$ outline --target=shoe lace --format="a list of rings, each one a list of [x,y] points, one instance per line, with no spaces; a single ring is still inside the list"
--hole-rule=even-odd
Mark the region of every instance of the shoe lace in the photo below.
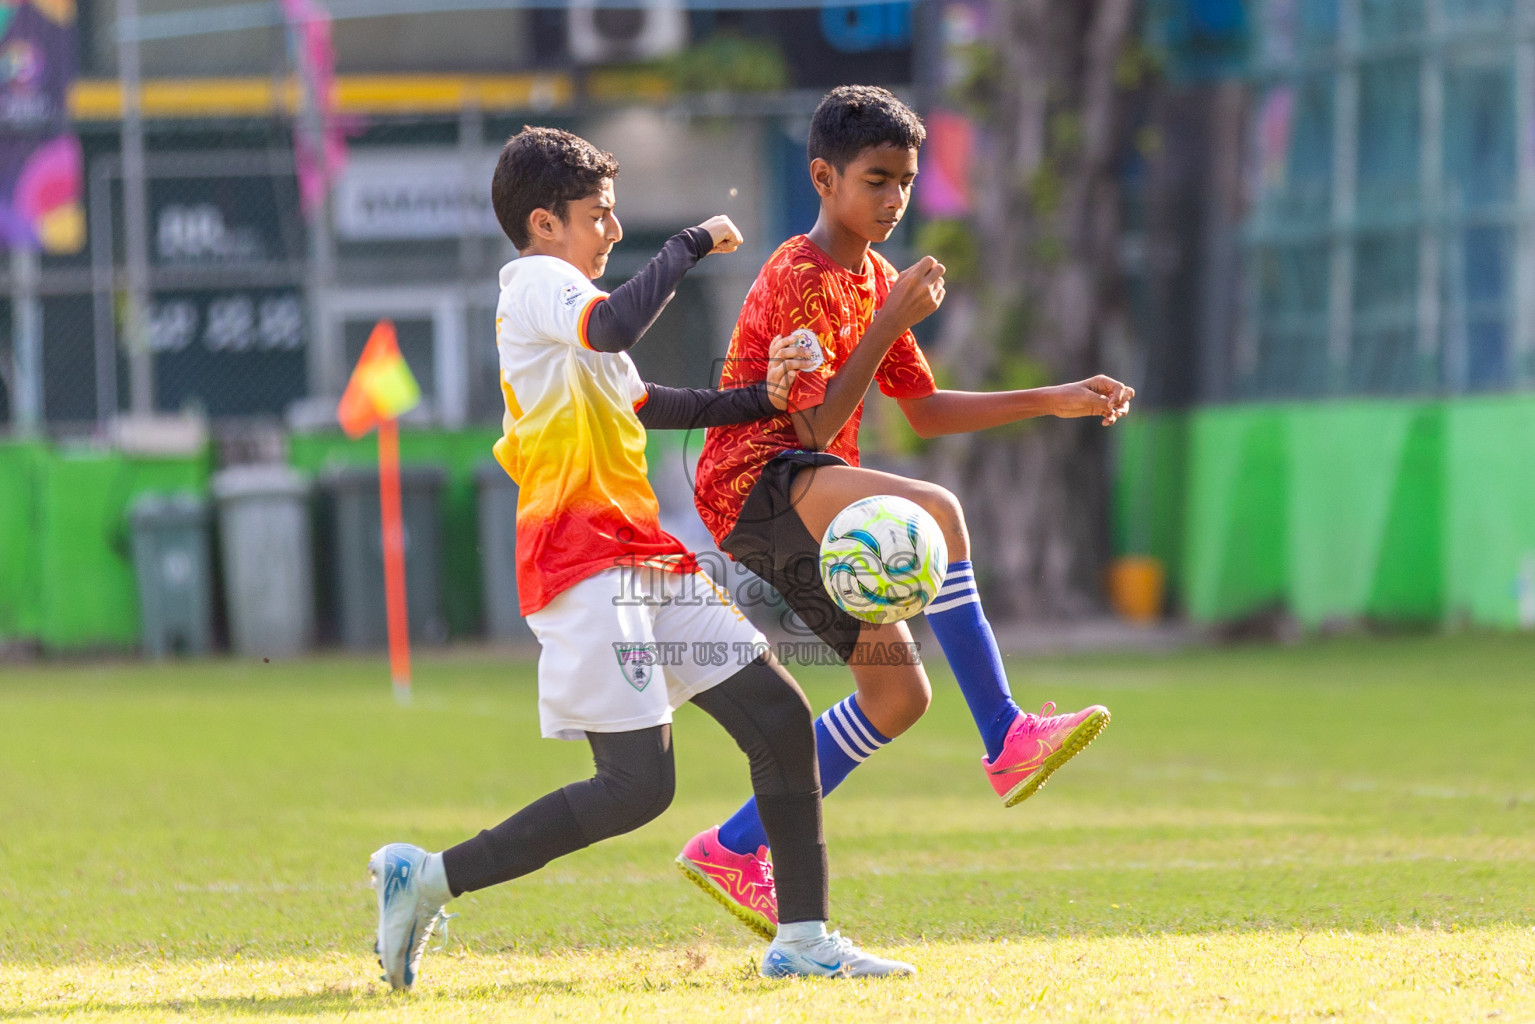
[[[1047,701],[1042,705],[1038,716],[1042,719],[1051,717],[1055,714],[1056,708],[1055,702],[1051,701]]]
[[[834,931],[827,934],[826,941],[839,955],[855,955],[861,952],[853,941],[840,935],[840,931]]]
[[[461,915],[457,913],[449,913],[443,908],[438,911],[434,918],[434,923],[440,930],[440,940],[438,945],[432,948],[432,952],[444,952],[449,940],[449,922]]]
[[[776,899],[776,885],[771,862],[762,855],[765,850],[759,849],[757,856],[753,858],[748,881],[753,884],[767,887]]]
[[[444,952],[449,940],[449,922],[460,914],[447,912],[445,906],[437,910],[424,933],[417,948],[413,953],[417,961],[424,952]],[[428,943],[435,934],[439,940],[437,945],[428,947]]]

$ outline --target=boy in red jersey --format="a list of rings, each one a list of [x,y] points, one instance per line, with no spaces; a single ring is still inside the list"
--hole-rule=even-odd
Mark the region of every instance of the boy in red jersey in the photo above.
[[[721,386],[749,383],[748,358],[763,356],[772,338],[805,328],[814,334],[824,362],[799,374],[790,391],[788,410],[774,418],[710,429],[699,461],[695,498],[699,514],[723,550],[774,586],[804,623],[844,659],[855,675],[857,691],[817,719],[816,734],[823,793],[830,793],[858,764],[914,724],[928,706],[932,689],[917,660],[859,654],[913,649],[905,622],[876,626],[854,618],[837,606],[822,586],[818,569],[819,540],[833,517],[850,503],[873,495],[894,494],[913,500],[933,515],[943,531],[951,561],[943,587],[926,608],[927,618],[959,682],[987,750],[982,766],[1007,807],[1022,801],[1099,733],[1110,717],[1098,704],[1071,715],[1023,713],[1012,699],[995,639],[978,602],[963,511],[953,494],[934,484],[858,467],[857,434],[864,397],[871,382],[897,401],[912,427],[923,437],[981,430],[1035,416],[1099,417],[1106,426],[1128,413],[1134,390],[1104,375],[1067,385],[1011,392],[971,393],[939,390],[910,329],[943,302],[943,266],[927,256],[900,274],[868,246],[886,240],[906,210],[925,131],[917,115],[884,89],[849,85],[829,92],[813,115],[808,144],[811,177],[823,204],[814,228],[780,246],[759,274],[738,318]],[[762,935],[774,934],[768,844],[751,801],[722,826],[696,835],[677,858],[686,875]]]

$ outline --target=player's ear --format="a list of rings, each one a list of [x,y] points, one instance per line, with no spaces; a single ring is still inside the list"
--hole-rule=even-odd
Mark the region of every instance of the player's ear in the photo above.
[[[812,159],[810,166],[810,173],[813,184],[819,196],[825,198],[829,196],[833,189],[837,173],[834,167],[822,157]]]
[[[545,208],[536,208],[529,214],[528,221],[529,234],[533,239],[547,241],[555,241],[560,235],[564,223],[549,210]]]

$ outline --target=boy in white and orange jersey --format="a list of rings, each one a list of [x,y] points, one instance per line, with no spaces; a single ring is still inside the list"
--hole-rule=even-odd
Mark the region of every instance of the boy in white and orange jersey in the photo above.
[[[542,797],[500,824],[437,854],[400,842],[381,847],[369,862],[379,894],[378,953],[393,987],[411,988],[429,934],[448,899],[533,872],[555,858],[636,828],[664,812],[674,794],[671,712],[689,700],[720,722],[747,754],[760,817],[775,846],[780,928],[761,965],[764,976],[912,974],[911,965],[867,955],[825,928],[829,899],[812,719],[808,703],[789,673],[767,653],[747,662],[695,654],[766,650],[764,638],[698,566],[691,551],[660,528],[658,503],[646,477],[645,428],[730,424],[777,414],[801,362],[780,360],[766,384],[720,392],[662,388],[642,382],[626,351],[652,325],[686,271],[707,254],[734,251],[742,237],[726,216],[675,235],[638,276],[608,294],[594,286],[622,232],[615,211],[616,160],[578,137],[556,129],[526,128],[503,148],[492,184],[492,206],[521,257],[501,269],[496,333],[506,414],[495,457],[520,484],[517,573],[523,613],[540,641],[539,712],[544,737],[589,741],[597,774]],[[781,340],[770,360],[789,349]]]

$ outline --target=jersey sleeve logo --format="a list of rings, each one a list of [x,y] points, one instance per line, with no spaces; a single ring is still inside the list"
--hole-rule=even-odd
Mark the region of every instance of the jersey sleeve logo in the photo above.
[[[568,308],[573,308],[580,299],[584,290],[581,284],[575,282],[571,282],[562,287],[559,294],[560,302]]]

